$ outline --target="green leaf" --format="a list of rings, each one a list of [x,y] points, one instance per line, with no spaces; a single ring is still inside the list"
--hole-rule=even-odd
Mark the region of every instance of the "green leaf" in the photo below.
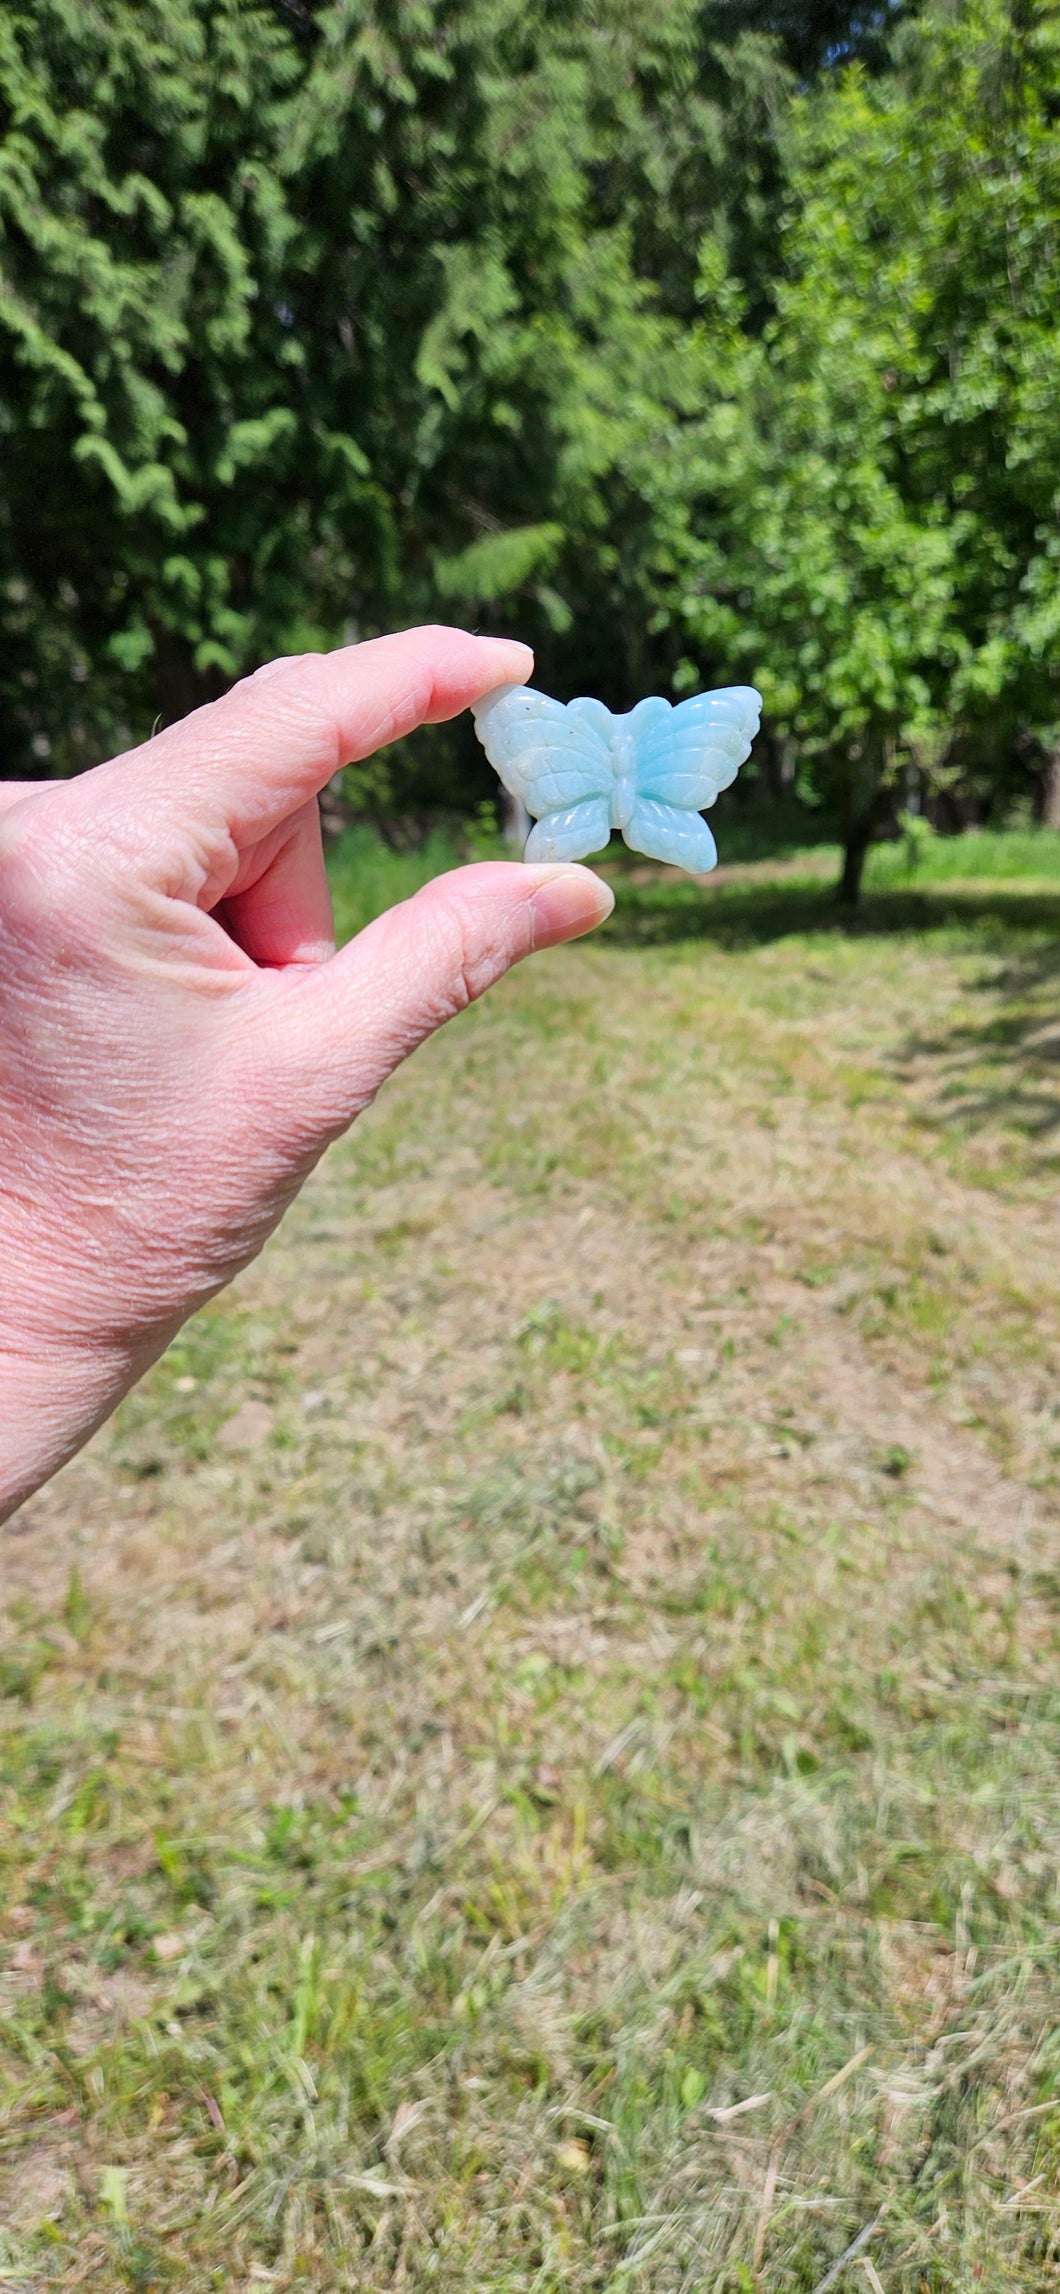
[[[564,543],[564,530],[558,523],[548,522],[497,533],[487,533],[454,557],[436,559],[434,571],[437,586],[442,597],[463,598],[487,602],[508,596],[522,588],[533,575],[550,571]]]

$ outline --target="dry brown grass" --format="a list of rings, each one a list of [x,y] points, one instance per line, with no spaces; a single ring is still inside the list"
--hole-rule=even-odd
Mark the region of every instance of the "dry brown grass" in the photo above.
[[[1057,1918],[1060,1307],[1055,1060],[1040,1045],[1056,946],[1039,930],[963,917],[944,930],[835,934],[811,913],[784,921],[718,905],[721,938],[699,936],[703,912],[654,908],[650,884],[619,904],[627,935],[535,964],[421,1055],[323,1168],[261,1264],[185,1336],[108,1432],[13,1524],[5,1541],[1,2237],[2,2283],[23,2287],[424,2288],[527,2294],[817,2288],[855,2238],[888,2293],[1060,2285]],[[869,2285],[857,2254],[836,2284]]]

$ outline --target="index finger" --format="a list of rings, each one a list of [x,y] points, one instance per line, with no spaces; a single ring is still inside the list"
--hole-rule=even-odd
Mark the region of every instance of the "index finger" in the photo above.
[[[189,836],[199,862],[223,845],[251,843],[285,820],[319,792],[336,771],[422,724],[449,720],[500,682],[525,682],[533,662],[528,648],[515,641],[482,637],[454,628],[432,625],[334,651],[277,660],[150,741],[68,786],[91,794],[94,811],[121,815],[124,845],[134,842],[163,865]]]
[[[42,781],[34,779],[9,781],[0,781],[0,814],[29,798],[60,789],[65,785],[60,781]]]

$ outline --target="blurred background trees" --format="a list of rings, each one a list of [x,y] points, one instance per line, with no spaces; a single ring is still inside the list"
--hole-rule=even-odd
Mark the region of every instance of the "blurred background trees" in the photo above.
[[[614,707],[735,677],[761,684],[768,709],[759,772],[835,818],[846,848],[844,891],[855,897],[866,844],[904,809],[932,808],[944,825],[1024,806],[1060,819],[1060,26],[1049,0],[926,0],[921,8],[672,0],[369,0],[13,0],[0,23],[0,704],[9,772],[69,772],[196,704],[269,655],[438,615],[516,631],[537,645],[540,681],[558,692],[597,691]],[[458,733],[394,756],[359,788],[363,803],[470,809],[489,786]]]

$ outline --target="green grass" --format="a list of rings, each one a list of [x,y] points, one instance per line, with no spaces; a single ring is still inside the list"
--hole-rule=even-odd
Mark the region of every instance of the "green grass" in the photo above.
[[[932,886],[959,881],[971,882],[987,880],[1002,884],[1018,880],[1060,883],[1060,831],[1027,828],[1002,831],[978,830],[951,837],[931,836],[914,858],[903,841],[874,846],[867,867],[867,882],[870,890],[910,880]]]
[[[1023,877],[962,867],[954,882],[872,883],[860,921],[843,923],[819,882],[736,877],[714,890],[618,864],[618,909],[601,940],[527,965],[414,1060],[324,1165],[261,1263],[189,1328],[110,1428],[4,1536],[0,1707],[0,2283],[20,2288],[429,2289],[485,2294],[813,2294],[858,2236],[887,2294],[1041,2294],[1060,2285],[1060,1238],[1056,1229],[1058,900],[1038,862]],[[336,905],[347,929],[429,870],[360,839],[335,854]],[[853,2255],[837,2293],[872,2283]]]
[[[865,896],[883,895],[915,902],[919,895],[953,887],[971,893],[1040,890],[1049,900],[1060,881],[1060,832],[1037,829],[971,831],[956,837],[929,836],[914,854],[902,839],[873,846],[866,862]],[[826,899],[839,873],[841,850],[804,810],[769,803],[727,819],[719,815],[718,833],[725,880],[705,890],[711,907],[750,904],[756,919],[778,896]],[[510,857],[500,840],[481,827],[469,833],[456,825],[438,827],[422,844],[408,851],[391,851],[371,828],[348,829],[331,847],[329,865],[339,938],[348,938],[384,908],[410,895],[433,877],[471,857]],[[649,906],[654,914],[676,905],[704,907],[704,890],[676,877],[666,878],[650,868]],[[622,884],[641,873],[639,861],[614,839],[604,866]]]
[[[458,865],[466,855],[455,830],[437,829],[419,845],[408,851],[392,851],[372,829],[356,828],[345,831],[328,854],[337,937],[342,942],[353,936],[384,909],[411,896],[434,877]]]

